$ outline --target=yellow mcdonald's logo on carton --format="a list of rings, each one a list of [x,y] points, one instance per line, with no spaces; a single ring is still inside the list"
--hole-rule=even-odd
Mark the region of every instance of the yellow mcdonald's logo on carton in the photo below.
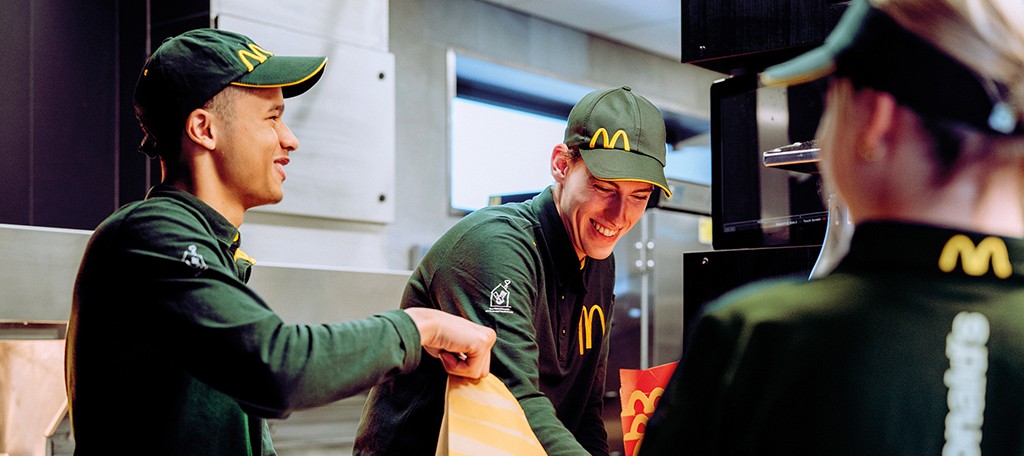
[[[644,433],[640,431],[640,425],[646,425],[650,415],[655,410],[655,401],[662,396],[664,392],[664,388],[656,387],[648,395],[638,390],[634,390],[627,401],[630,406],[628,410],[624,408],[621,414],[624,417],[635,416],[630,425],[629,431],[624,433],[623,440],[627,441],[638,440],[642,438]],[[643,414],[635,414],[635,405],[639,402],[643,407]]]
[[[578,327],[578,333],[581,355],[585,354],[585,349],[592,349],[592,336],[593,318],[596,313],[599,317],[598,320],[601,323],[602,337],[605,333],[605,324],[603,311],[599,305],[593,305],[588,309],[585,305],[581,310],[581,315]]]
[[[642,405],[643,414],[649,414],[653,412],[655,408],[655,401],[662,396],[664,392],[664,388],[660,387],[656,387],[648,394],[638,390],[634,390],[630,395],[627,401],[630,407],[622,409],[621,416],[636,416],[636,403]]]
[[[619,129],[610,138],[606,129],[602,127],[595,131],[590,143],[590,148],[593,149],[599,137],[603,138],[603,148],[608,149],[614,149],[620,135],[623,138],[625,151],[631,151],[630,144],[628,136],[624,130]]]
[[[250,60],[254,60],[258,63],[262,63],[266,61],[269,56],[273,56],[274,54],[262,48],[254,43],[248,43],[248,49],[241,49],[237,51],[238,56],[241,61],[247,68],[250,73],[255,69],[255,64]]]
[[[959,258],[964,273],[973,276],[980,276],[988,273],[990,263],[993,273],[1000,278],[1007,278],[1011,276],[1012,269],[1007,248],[1003,240],[997,237],[986,237],[976,246],[966,235],[958,234],[949,239],[945,245],[939,259],[938,266],[944,272],[951,272],[955,270]]]

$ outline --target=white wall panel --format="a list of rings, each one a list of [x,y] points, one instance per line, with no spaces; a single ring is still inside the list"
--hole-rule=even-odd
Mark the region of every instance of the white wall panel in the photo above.
[[[384,0],[211,0],[211,13],[214,18],[224,14],[243,18],[256,23],[271,24],[282,29],[297,31],[330,40],[381,51],[388,51],[388,1]]]

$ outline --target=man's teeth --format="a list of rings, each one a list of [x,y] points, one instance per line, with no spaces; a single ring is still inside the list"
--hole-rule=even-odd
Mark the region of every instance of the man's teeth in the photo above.
[[[602,226],[593,221],[592,220],[592,224],[597,231],[601,234],[607,237],[612,237],[617,234],[618,230],[609,229]]]

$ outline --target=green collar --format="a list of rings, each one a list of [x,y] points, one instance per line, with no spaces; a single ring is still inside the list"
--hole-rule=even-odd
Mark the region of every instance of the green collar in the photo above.
[[[869,222],[857,226],[851,242],[850,252],[839,265],[836,271],[863,270],[879,273],[887,271],[920,271],[952,277],[1003,280],[1024,278],[1024,240],[942,227],[892,222]]]
[[[200,212],[209,224],[215,236],[233,255],[240,244],[240,235],[238,229],[222,215],[210,206],[192,194],[169,185],[159,184],[151,189],[145,199],[163,197],[180,201]]]

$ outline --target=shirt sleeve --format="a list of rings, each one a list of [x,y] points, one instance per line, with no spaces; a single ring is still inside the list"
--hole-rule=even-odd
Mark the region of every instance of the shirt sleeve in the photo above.
[[[472,230],[456,241],[446,260],[449,265],[436,268],[427,291],[431,301],[442,309],[496,329],[497,340],[492,350],[491,372],[501,379],[520,403],[534,432],[549,455],[589,454],[558,418],[551,402],[540,389],[538,347],[534,312],[536,303],[543,299],[537,284],[547,279],[540,267],[541,261],[530,232],[502,225],[509,222],[496,218],[485,223],[493,225]]]
[[[420,360],[420,337],[410,316],[397,310],[364,319],[330,324],[287,324],[235,274],[233,262],[223,246],[186,209],[164,206],[135,214],[120,226],[117,266],[123,268],[126,279],[126,299],[136,302],[137,313],[151,328],[147,344],[198,379],[237,400],[247,412],[264,417],[285,417],[291,410],[322,405],[359,392],[390,376],[413,370]]]

